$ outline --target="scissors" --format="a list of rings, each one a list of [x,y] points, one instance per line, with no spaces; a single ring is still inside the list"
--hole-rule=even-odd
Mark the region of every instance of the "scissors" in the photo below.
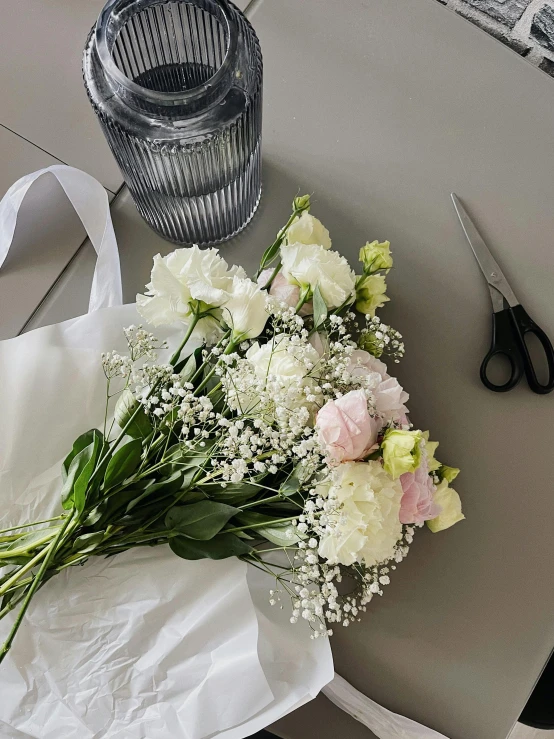
[[[505,392],[514,388],[525,374],[530,389],[537,394],[545,394],[554,390],[554,349],[547,335],[529,316],[515,296],[499,266],[488,249],[473,223],[456,195],[451,193],[452,200],[466,237],[488,284],[493,308],[492,339],[491,346],[481,365],[480,376],[482,383],[489,389],[496,392]],[[548,381],[543,385],[538,379],[525,340],[526,334],[532,334],[538,339],[544,351],[548,368]],[[511,368],[511,377],[503,384],[495,384],[489,378],[487,372],[490,361],[498,355],[505,356],[509,361]]]

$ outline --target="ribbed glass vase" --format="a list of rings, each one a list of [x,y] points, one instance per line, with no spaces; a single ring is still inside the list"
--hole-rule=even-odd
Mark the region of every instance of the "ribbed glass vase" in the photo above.
[[[138,209],[148,224],[165,238],[176,243],[214,244],[229,238],[244,228],[255,212],[261,192],[262,58],[256,33],[241,12],[228,0],[109,0],[89,36],[83,57],[84,82],[92,105]]]

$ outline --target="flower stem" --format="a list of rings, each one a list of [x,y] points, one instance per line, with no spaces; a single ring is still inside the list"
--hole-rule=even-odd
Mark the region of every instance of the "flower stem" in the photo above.
[[[310,296],[311,291],[309,287],[303,289],[300,295],[300,298],[295,308],[295,312],[298,313],[306,302],[307,302]]]
[[[21,608],[11,629],[5,642],[0,650],[0,664],[7,654],[11,646],[24,617],[31,600],[37,590],[41,584],[48,567],[61,543],[76,511],[72,511],[60,529],[54,540],[45,549],[46,553],[38,572],[28,590],[23,601]]]
[[[12,585],[18,581],[21,576],[25,574],[41,561],[48,551],[48,547],[44,547],[39,553],[28,562],[17,570],[9,579],[4,582],[0,588],[0,595],[2,595],[9,590]]]
[[[278,264],[277,264],[267,282],[263,285],[262,289],[265,290],[269,290],[278,273],[281,268],[282,264],[280,260],[279,260]]]
[[[190,324],[181,343],[177,349],[172,356],[169,363],[173,366],[177,363],[184,347],[190,338],[200,318],[199,314],[194,314],[193,319]]]
[[[279,494],[266,498],[259,499],[255,501],[238,506],[242,510],[253,507],[263,505],[280,500],[283,500],[285,496],[280,494]]]
[[[48,519],[41,520],[26,524],[20,524],[20,525],[7,528],[0,530],[0,534],[2,534],[20,529],[32,527],[40,524],[54,522],[52,521],[60,520],[66,517],[66,513],[58,516]]]
[[[14,609],[17,604],[21,601],[24,596],[24,593],[17,597],[12,599],[5,607],[0,610],[0,620],[12,610]]]
[[[26,547],[15,547],[12,549],[0,552],[0,565],[2,559],[9,559],[16,556],[24,554],[30,550],[28,549],[34,549],[41,545],[49,542],[53,537],[52,531],[47,535],[38,540],[32,541],[34,542]]]
[[[303,205],[300,207],[295,207],[285,226],[279,231],[275,240],[271,246],[265,251],[256,275],[256,279],[266,266],[272,262],[276,255],[284,239],[289,228],[297,217],[309,208],[309,203]]]
[[[266,527],[272,527],[278,524],[288,522],[294,520],[297,516],[285,517],[287,518],[276,519],[270,522],[264,522],[254,523],[247,525],[239,527],[235,527],[230,529],[226,529],[221,533],[232,533],[249,529],[261,528]]]
[[[219,362],[214,365],[214,366],[208,373],[196,389],[195,388],[194,395],[199,394],[201,390],[205,387],[211,378],[214,374]],[[236,347],[236,343],[230,341],[223,353],[223,354],[227,355],[233,352]]]

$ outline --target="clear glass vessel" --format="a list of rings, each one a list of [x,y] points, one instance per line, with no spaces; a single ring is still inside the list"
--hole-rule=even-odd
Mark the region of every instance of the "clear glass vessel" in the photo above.
[[[83,59],[84,81],[90,100],[137,207],[146,222],[164,238],[177,243],[211,244],[230,238],[246,226],[256,210],[261,192],[262,66],[262,57],[256,33],[242,13],[229,0],[109,0],[88,38]]]

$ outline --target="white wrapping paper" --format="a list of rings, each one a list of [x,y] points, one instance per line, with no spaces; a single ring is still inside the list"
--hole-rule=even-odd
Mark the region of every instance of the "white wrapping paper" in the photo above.
[[[143,738],[201,739],[214,736],[238,739],[249,735],[314,697],[333,676],[331,652],[327,640],[312,641],[305,625],[290,626],[287,614],[267,604],[271,580],[238,560],[187,562],[176,557],[167,547],[136,549],[109,559],[93,558],[83,567],[70,568],[49,581],[36,595],[9,655],[0,667],[0,736],[44,739]],[[60,513],[60,463],[78,433],[102,424],[106,383],[98,356],[102,350],[125,349],[122,328],[140,320],[133,305],[102,310],[0,343],[0,528]],[[0,638],[4,638],[13,619],[0,621]],[[179,333],[166,335],[174,349]]]

